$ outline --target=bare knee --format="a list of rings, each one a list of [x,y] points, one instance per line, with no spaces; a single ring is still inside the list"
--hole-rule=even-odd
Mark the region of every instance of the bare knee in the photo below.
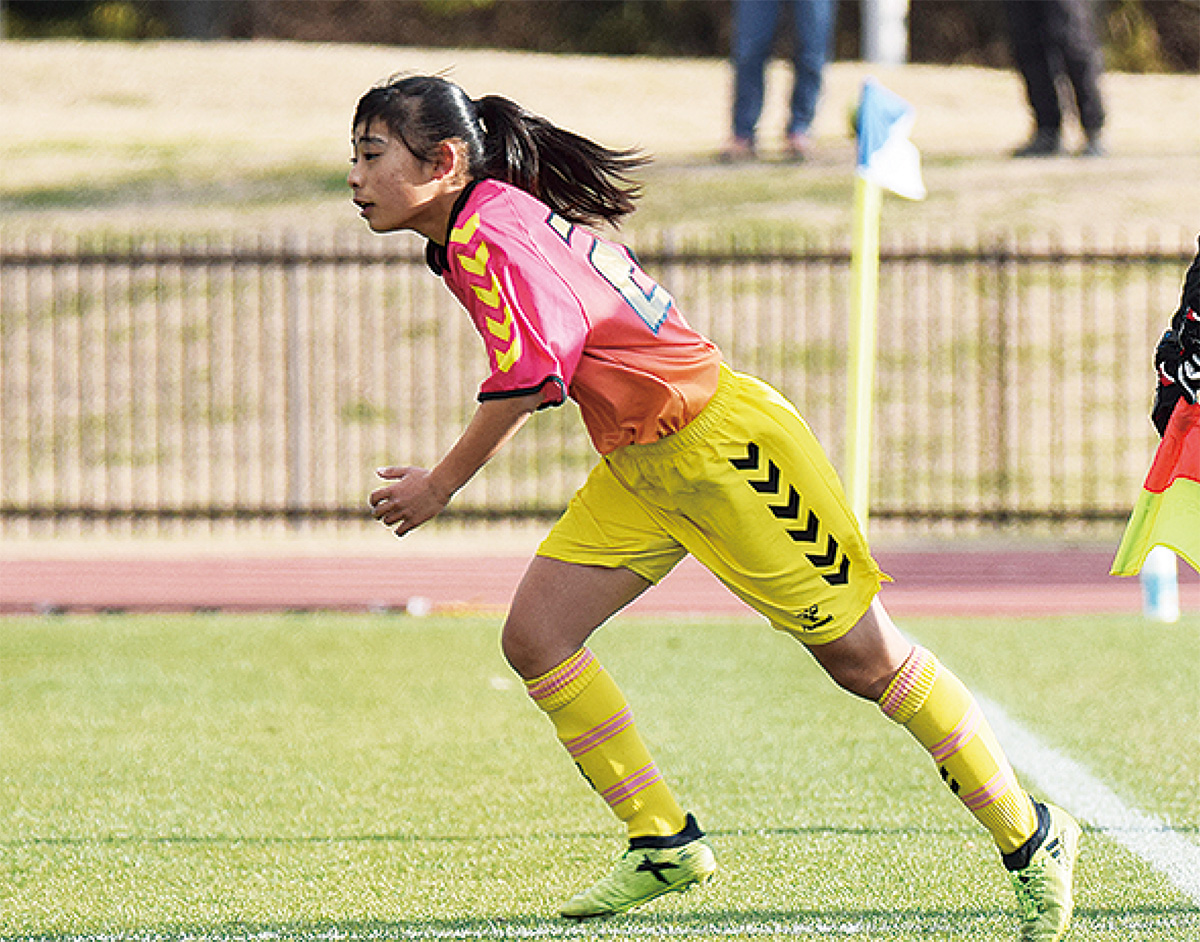
[[[574,652],[569,650],[559,651],[562,645],[553,635],[530,620],[522,618],[518,613],[510,612],[501,634],[501,650],[506,660],[516,673],[526,680],[541,676],[566,659]]]
[[[876,661],[845,660],[825,665],[827,673],[841,688],[857,696],[876,703],[883,695],[898,669]]]
[[[544,557],[535,557],[518,587],[503,631],[501,643],[503,654],[515,671],[527,680],[542,676],[567,659],[582,647],[595,629],[645,590],[651,584],[642,577],[625,568],[606,568],[573,564]]]
[[[526,590],[518,590],[505,622],[501,636],[501,650],[509,665],[526,681],[544,675],[569,658],[585,644],[592,629],[578,626],[559,605],[551,604],[539,593]]]
[[[525,640],[519,631],[512,627],[511,617],[505,621],[501,636],[501,651],[506,661],[514,671],[523,677],[528,678],[524,670],[530,661],[531,653]]]
[[[912,645],[902,636],[877,600],[858,623],[840,638],[827,644],[808,648],[814,657],[838,685],[857,696],[873,701],[879,700],[912,650]]]

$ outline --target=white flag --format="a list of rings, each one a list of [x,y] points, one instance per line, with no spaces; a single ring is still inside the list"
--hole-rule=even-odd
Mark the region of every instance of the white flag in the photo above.
[[[927,196],[920,169],[920,154],[908,137],[915,118],[914,110],[908,103],[871,79],[867,79],[863,86],[857,117],[857,173],[865,179],[908,199],[919,200]]]

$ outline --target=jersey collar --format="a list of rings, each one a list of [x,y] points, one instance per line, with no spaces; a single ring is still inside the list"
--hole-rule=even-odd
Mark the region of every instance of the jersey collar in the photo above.
[[[476,178],[468,184],[456,200],[451,211],[445,239],[441,245],[431,239],[427,241],[426,250],[426,261],[428,266],[435,275],[440,276],[446,271],[449,265],[447,247],[458,217],[464,208],[474,189],[482,180]]]

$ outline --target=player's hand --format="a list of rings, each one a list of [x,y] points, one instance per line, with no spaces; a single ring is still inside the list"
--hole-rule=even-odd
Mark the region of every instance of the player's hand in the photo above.
[[[1200,297],[1197,297],[1192,304],[1185,304],[1178,332],[1178,342],[1185,355],[1189,355],[1193,358],[1200,357]],[[1195,294],[1200,295],[1200,284],[1197,284]]]
[[[1189,403],[1194,404],[1197,400],[1197,393],[1200,388],[1200,346],[1190,350],[1181,343],[1177,334],[1172,330],[1168,330],[1161,339],[1156,350],[1155,363],[1161,385],[1166,388],[1177,387],[1180,393]]]
[[[393,529],[399,538],[435,516],[445,508],[449,499],[436,491],[429,470],[413,467],[388,467],[377,471],[378,476],[392,483],[380,487],[371,493],[369,500],[373,516],[386,526]]]

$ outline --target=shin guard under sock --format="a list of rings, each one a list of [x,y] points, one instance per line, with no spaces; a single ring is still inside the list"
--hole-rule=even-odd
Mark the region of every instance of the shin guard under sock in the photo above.
[[[640,737],[623,694],[586,646],[549,672],[525,683],[530,697],[550,718],[562,743],[592,787],[628,827],[630,838],[674,835],[685,827],[687,817],[676,801]]]
[[[993,837],[1002,854],[1009,854],[1021,847],[1037,830],[1038,822],[1034,804],[1019,783],[976,700],[959,679],[926,650],[916,646],[879,701],[880,708],[891,719],[904,726],[932,755],[946,784]]]

